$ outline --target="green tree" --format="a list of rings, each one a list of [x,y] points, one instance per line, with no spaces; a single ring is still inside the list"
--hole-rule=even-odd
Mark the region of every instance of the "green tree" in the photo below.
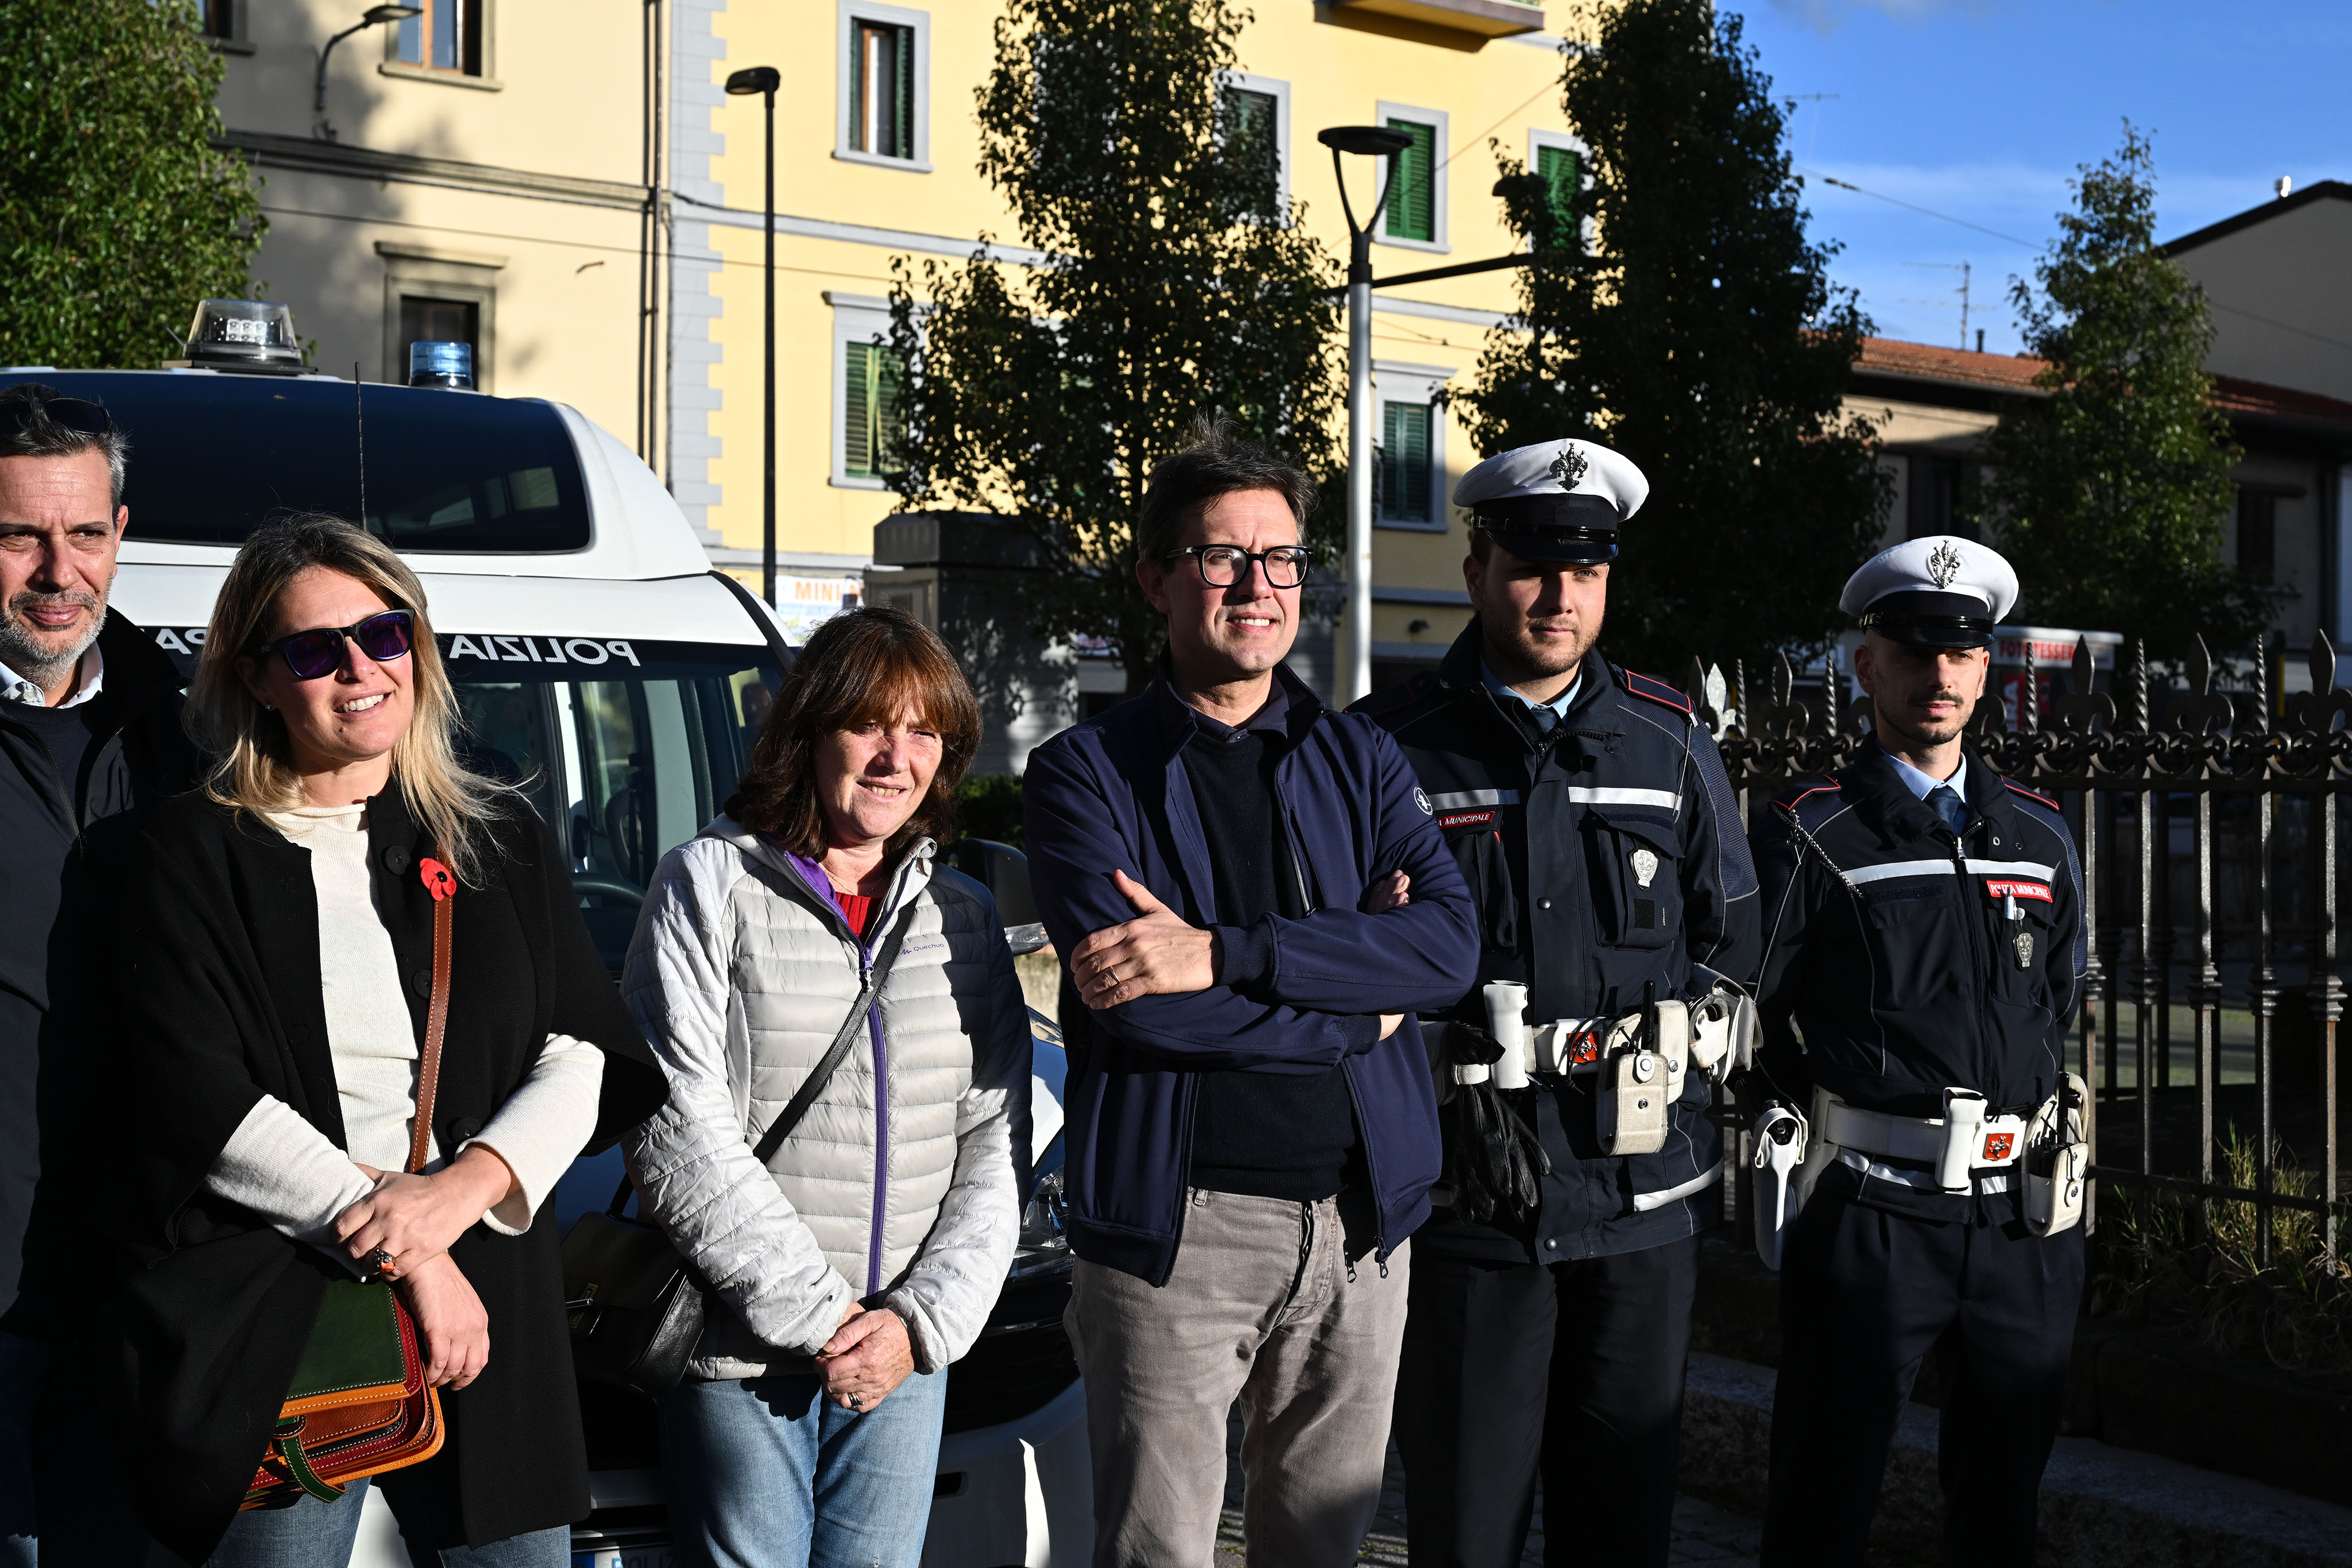
[[[1507,219],[1538,257],[1519,273],[1519,313],[1490,334],[1470,387],[1453,395],[1482,454],[1570,435],[1598,441],[1635,461],[1652,486],[1612,575],[1605,646],[1630,664],[1681,671],[1694,653],[1724,662],[1825,643],[1843,622],[1834,605],[1844,580],[1876,544],[1887,499],[1868,421],[1845,413],[1842,402],[1868,321],[1825,274],[1832,246],[1811,243],[1783,137],[1790,105],[1775,102],[1738,16],[1702,0],[1626,0],[1601,10],[1596,48],[1567,53],[1562,87],[1565,117],[1589,147],[1589,182],[1565,212],[1549,183],[1497,151]],[[1580,220],[1589,220],[1596,251],[1587,255]]]
[[[1131,524],[1151,465],[1184,445],[1196,416],[1212,411],[1328,482],[1340,392],[1334,304],[1318,292],[1337,281],[1337,265],[1277,201],[1271,118],[1220,86],[1248,15],[1223,0],[1012,0],[995,26],[993,72],[977,93],[982,172],[1013,208],[1023,243],[1044,256],[1029,268],[992,260],[986,242],[966,265],[895,263],[892,344],[908,367],[898,491],[905,509],[943,506],[992,513],[1033,541],[1039,566],[1018,610],[1039,637],[1105,637],[1118,646],[1132,690],[1149,683],[1162,627],[1133,580]]]
[[[2179,653],[2197,632],[2216,648],[2245,647],[2267,622],[2263,590],[2221,560],[2221,528],[2234,497],[2229,469],[2240,455],[2201,365],[2213,333],[2202,291],[2157,248],[2151,144],[2126,121],[2122,146],[2112,158],[2079,171],[2076,210],[2058,214],[2060,236],[2035,267],[2040,290],[2019,278],[2011,287],[2030,351],[2050,362],[2036,382],[2049,395],[2007,405],[1987,447],[1979,507],[2020,574],[2024,614],[2048,623],[2144,635],[2158,656]]]
[[[215,99],[223,67],[187,0],[0,0],[0,234],[7,249],[0,275],[0,362],[148,369],[172,354],[199,298],[245,295],[248,260],[265,227],[244,162],[212,147],[222,128]]]

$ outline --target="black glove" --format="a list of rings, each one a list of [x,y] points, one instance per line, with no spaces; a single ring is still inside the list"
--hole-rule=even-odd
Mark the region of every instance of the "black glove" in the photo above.
[[[1454,1188],[1453,1208],[1471,1223],[1520,1225],[1532,1218],[1539,1203],[1539,1178],[1552,1169],[1536,1134],[1512,1105],[1510,1093],[1496,1088],[1490,1081],[1474,1084],[1455,1083],[1448,1109],[1454,1120],[1447,1174]],[[1453,1023],[1445,1030],[1446,1054],[1454,1065],[1490,1065],[1500,1059],[1502,1048],[1487,1031],[1474,1025]]]

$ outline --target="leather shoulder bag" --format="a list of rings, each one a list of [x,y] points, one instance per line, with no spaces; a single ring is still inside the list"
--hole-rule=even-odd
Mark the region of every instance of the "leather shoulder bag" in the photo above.
[[[415,1321],[390,1284],[378,1280],[336,1279],[328,1282],[312,1333],[241,1510],[289,1505],[305,1494],[332,1502],[356,1479],[423,1462],[439,1451],[446,1433],[436,1389],[427,1385]],[[419,868],[435,900],[431,993],[419,1071],[408,1172],[423,1173],[427,1158],[449,993],[455,879],[438,861],[427,857]]]
[[[634,1181],[625,1173],[606,1211],[582,1215],[563,1239],[563,1265],[575,1369],[583,1379],[658,1399],[679,1383],[706,1325],[708,1287],[658,1224],[625,1215]],[[814,1103],[854,1044],[906,939],[919,901],[910,904],[882,946],[831,1045],[787,1104],[753,1145],[753,1158],[764,1166]]]

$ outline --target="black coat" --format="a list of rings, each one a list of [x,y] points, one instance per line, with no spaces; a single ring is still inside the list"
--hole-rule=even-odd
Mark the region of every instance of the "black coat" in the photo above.
[[[66,779],[42,737],[16,716],[15,703],[0,703],[0,827],[8,847],[0,862],[0,1301],[6,1331],[37,1338],[63,1334],[75,1322],[79,1285],[70,1270],[48,1269],[36,1254],[56,1249],[58,1188],[78,1186],[71,1170],[75,1138],[65,1131],[79,1116],[89,1040],[51,1008],[69,1015],[88,977],[83,960],[96,942],[97,918],[70,896],[71,870],[86,829],[184,790],[195,782],[201,760],[182,726],[182,682],[173,664],[146,632],[117,612],[109,612],[98,642],[105,670],[103,689],[89,704],[90,744],[79,779]],[[21,1268],[26,1295],[17,1301]]]
[[[203,1562],[232,1519],[259,1459],[334,1265],[203,1187],[207,1171],[251,1108],[264,1094],[283,1100],[340,1146],[345,1141],[321,999],[316,901],[307,853],[259,820],[190,794],[159,808],[123,854],[116,941],[125,1101],[116,1136],[132,1157],[125,1202],[127,1277],[109,1319],[121,1455],[145,1523],[188,1561]],[[439,1146],[452,1150],[478,1131],[525,1079],[551,1030],[593,1042],[605,1055],[601,1106],[592,1146],[602,1148],[663,1103],[665,1082],[590,943],[561,855],[538,817],[518,808],[485,843],[483,885],[456,894],[450,1003],[435,1114]],[[451,1482],[470,1545],[573,1521],[590,1511],[585,1457],[563,1312],[559,1238],[547,1207],[526,1235],[508,1238],[477,1224],[450,1250],[488,1312],[490,1360],[475,1385],[444,1397],[448,1439],[433,1465]],[[421,1044],[430,986],[432,904],[415,868],[425,846],[395,789],[369,803],[370,847],[382,906]]]
[[[1947,1086],[1981,1092],[1995,1113],[2030,1111],[2056,1091],[2086,957],[2081,879],[2073,837],[2053,801],[2002,779],[1971,750],[1965,782],[1967,831],[1959,837],[1906,786],[1885,751],[1868,744],[1854,765],[1781,796],[1756,837],[1767,907],[1772,914],[1758,998],[1772,1088],[1801,1106],[1816,1082],[1855,1105],[1910,1116],[1941,1116]]]
[[[1486,690],[1480,669],[1481,627],[1474,618],[1437,667],[1358,706],[1391,732],[1412,766],[1476,902],[1481,944],[1477,969],[1449,1017],[1486,1027],[1483,984],[1499,979],[1527,984],[1530,1021],[1616,1017],[1641,1006],[1650,983],[1661,998],[1691,997],[1713,982],[1701,967],[1744,981],[1759,949],[1758,883],[1734,796],[1713,738],[1677,690],[1587,653],[1577,698],[1549,737]],[[1539,1213],[1524,1232],[1470,1223],[1444,1207],[1414,1239],[1417,1251],[1494,1261],[1552,1263],[1635,1251],[1682,1239],[1716,1222],[1718,1187],[1703,1180],[1723,1157],[1704,1074],[1689,1072],[1664,1147],[1651,1155],[1610,1157],[1601,1151],[1593,1077],[1549,1077],[1528,1099],[1552,1172],[1542,1179]],[[1638,883],[1628,857],[1645,848],[1664,863],[1648,886]]]

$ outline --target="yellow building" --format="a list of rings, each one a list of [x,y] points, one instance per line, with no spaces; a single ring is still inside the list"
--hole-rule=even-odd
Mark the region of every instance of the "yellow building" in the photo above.
[[[658,280],[650,193],[656,129],[649,6],[637,0],[417,0],[415,16],[346,30],[365,20],[364,0],[204,0],[199,11],[226,66],[219,98],[227,146],[248,158],[269,225],[251,275],[293,310],[297,332],[315,340],[315,363],[331,373],[404,382],[409,342],[419,338],[463,339],[476,344],[477,384],[487,392],[564,401],[646,455],[658,435],[662,324],[643,308]]]
[[[979,175],[974,94],[992,68],[997,5],[971,0],[924,9],[871,0],[669,0],[677,82],[674,102],[673,490],[719,537],[718,561],[756,584],[761,527],[762,99],[723,93],[731,71],[767,64],[783,78],[775,106],[778,548],[793,591],[818,601],[865,570],[895,497],[873,469],[867,342],[886,328],[891,258],[967,258],[985,233],[1007,258],[1024,257],[1010,212]],[[1287,192],[1306,201],[1306,225],[1342,261],[1348,242],[1321,127],[1375,121],[1410,128],[1420,181],[1382,219],[1374,267],[1382,277],[1505,255],[1515,247],[1492,193],[1499,152],[1559,173],[1574,149],[1558,104],[1562,44],[1540,8],[1509,0],[1262,0],[1237,48],[1242,73],[1228,86],[1274,119]],[[1467,618],[1459,567],[1466,538],[1445,501],[1454,477],[1477,458],[1458,423],[1431,411],[1431,392],[1473,367],[1486,333],[1514,301],[1510,272],[1490,272],[1405,287],[1380,297],[1373,327],[1378,432],[1394,453],[1374,546],[1376,677],[1439,653]],[[1371,199],[1370,161],[1350,159],[1350,189],[1360,213]],[[1108,669],[1082,672],[1080,685],[1108,687],[1118,678]],[[1052,715],[1034,714],[1024,730],[1059,727]]]

